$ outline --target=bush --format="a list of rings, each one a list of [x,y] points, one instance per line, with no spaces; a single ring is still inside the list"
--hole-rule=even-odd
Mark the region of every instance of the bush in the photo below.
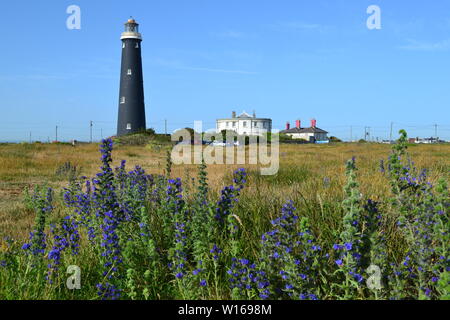
[[[330,142],[342,142],[342,140],[334,136],[331,136],[329,139]]]

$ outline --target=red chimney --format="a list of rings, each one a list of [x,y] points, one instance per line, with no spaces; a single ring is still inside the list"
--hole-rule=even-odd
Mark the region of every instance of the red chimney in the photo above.
[[[290,124],[288,121],[286,124],[286,130],[289,130],[290,128]]]
[[[296,120],[296,128],[299,129],[301,128],[301,120]]]
[[[317,123],[316,119],[312,119],[311,122],[311,127],[315,128]]]

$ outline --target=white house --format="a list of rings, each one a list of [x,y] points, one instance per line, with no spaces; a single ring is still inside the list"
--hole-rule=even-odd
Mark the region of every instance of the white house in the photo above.
[[[418,137],[415,139],[409,139],[412,140],[413,140],[414,143],[419,144],[435,144],[441,142],[438,138],[430,137],[432,138],[418,138]]]
[[[237,117],[235,112],[232,112],[232,118],[216,119],[216,132],[219,133],[223,130],[227,130],[234,131],[239,135],[257,135],[261,136],[272,130],[272,120],[268,118],[257,118],[255,113],[252,115],[250,115],[244,111],[244,112]]]
[[[301,120],[296,120],[296,125],[294,128],[290,128],[290,124],[289,121],[286,125],[286,130],[281,131],[280,133],[285,134],[290,136],[294,139],[302,139],[311,142],[319,143],[328,142],[328,138],[327,136],[328,132],[324,130],[319,128],[316,126],[317,122],[314,118],[311,122],[311,127],[307,128],[301,128]]]

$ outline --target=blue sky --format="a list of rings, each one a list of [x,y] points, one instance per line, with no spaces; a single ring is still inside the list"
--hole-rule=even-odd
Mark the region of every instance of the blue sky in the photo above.
[[[272,118],[274,128],[283,129],[287,120],[293,125],[297,117],[307,124],[312,117],[317,118],[318,126],[343,139],[350,139],[350,125],[354,138],[363,138],[364,127],[371,127],[372,137],[389,138],[390,123],[394,122],[395,132],[404,127],[412,136],[433,136],[437,125],[440,138],[450,139],[450,1],[316,0],[213,0],[108,1],[104,0],[32,1],[15,0],[1,3],[0,20],[3,47],[0,53],[0,141],[28,141],[30,132],[33,140],[54,140],[55,125],[59,125],[59,139],[89,140],[89,121],[94,120],[94,139],[114,134],[116,129],[121,48],[120,37],[124,23],[131,15],[139,22],[144,41],[142,46],[147,119],[147,125],[162,133],[167,118],[169,131],[182,127],[193,126],[193,120],[203,120],[205,128],[214,128],[215,119],[229,116],[232,111],[256,111],[258,116]],[[66,8],[73,4],[81,7],[81,30],[67,30],[66,25]],[[381,30],[370,30],[366,27],[367,7],[374,4],[381,8]]]

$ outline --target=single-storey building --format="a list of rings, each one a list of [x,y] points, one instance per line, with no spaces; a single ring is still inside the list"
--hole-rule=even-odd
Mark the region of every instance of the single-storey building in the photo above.
[[[296,125],[294,128],[290,128],[290,124],[288,121],[286,125],[286,130],[281,131],[280,133],[288,135],[292,137],[292,139],[302,139],[314,143],[318,142],[319,143],[328,142],[328,138],[327,136],[328,132],[324,130],[317,127],[317,122],[314,118],[311,122],[311,127],[307,128],[301,128],[301,120],[296,120]]]

